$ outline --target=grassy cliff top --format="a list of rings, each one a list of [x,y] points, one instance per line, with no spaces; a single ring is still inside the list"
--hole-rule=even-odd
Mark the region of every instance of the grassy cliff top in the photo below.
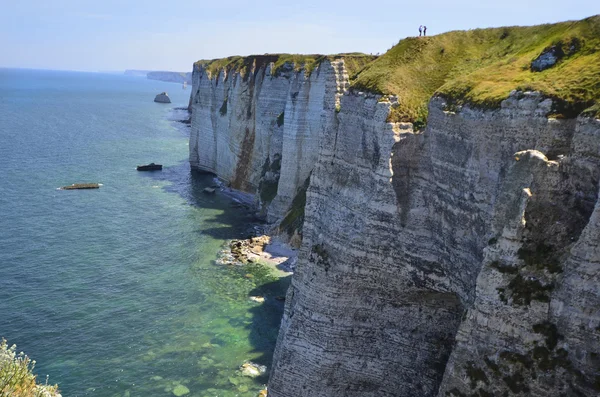
[[[378,57],[360,53],[343,53],[345,54],[326,55],[312,54],[308,55],[296,54],[271,54],[247,56],[246,57],[236,56],[225,58],[209,60],[199,60],[194,65],[201,65],[213,76],[221,70],[225,69],[229,71],[238,71],[247,76],[247,70],[257,70],[261,67],[274,62],[273,74],[277,75],[286,64],[293,65],[294,70],[305,70],[310,74],[315,67],[325,60],[334,60],[343,58],[345,61],[346,68],[351,79],[367,64]]]
[[[413,121],[422,122],[427,118],[427,102],[434,94],[442,95],[455,104],[466,102],[485,108],[496,108],[514,90],[536,90],[556,100],[555,114],[572,117],[586,109],[588,114],[600,116],[600,14],[583,20],[527,27],[509,27],[450,32],[430,37],[417,37],[404,39],[386,53],[366,66],[352,84],[353,89],[385,94],[396,94],[401,105],[390,114],[391,121]],[[531,62],[554,46],[553,50],[561,57],[555,65],[542,71],[532,71]]]

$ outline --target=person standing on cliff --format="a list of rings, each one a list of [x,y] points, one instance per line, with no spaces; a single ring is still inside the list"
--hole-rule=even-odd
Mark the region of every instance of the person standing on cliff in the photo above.
[[[423,36],[422,35],[423,25],[420,25],[419,28],[419,37]]]
[[[425,26],[423,26],[423,36],[426,36],[427,27]]]

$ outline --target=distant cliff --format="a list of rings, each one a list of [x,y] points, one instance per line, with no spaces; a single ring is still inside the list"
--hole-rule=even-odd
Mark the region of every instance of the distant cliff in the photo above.
[[[152,71],[147,73],[147,79],[158,80],[168,82],[181,83],[185,82],[191,85],[192,79],[192,72],[180,72],[158,71]]]
[[[168,82],[181,83],[185,82],[191,85],[192,81],[192,72],[181,72],[159,71],[133,70],[126,70],[123,74],[133,76],[146,77],[149,79],[163,81]]]
[[[502,396],[597,396],[600,392],[600,139],[600,15],[580,21],[538,26],[472,30],[425,38],[408,38],[377,59],[357,66],[355,56],[310,57],[268,56],[202,61],[194,65],[190,162],[193,168],[216,173],[236,188],[256,194],[259,210],[273,223],[275,231],[301,242],[299,260],[288,294],[269,384],[269,397],[406,396],[471,397]]]
[[[145,70],[125,70],[124,74],[127,75],[132,76],[143,77],[147,77],[147,74],[151,71]]]

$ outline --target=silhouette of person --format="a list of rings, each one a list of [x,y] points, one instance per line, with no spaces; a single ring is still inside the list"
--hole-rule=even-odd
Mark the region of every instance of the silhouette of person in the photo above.
[[[426,36],[427,27],[425,26],[423,26],[423,36]]]
[[[423,36],[422,35],[423,25],[420,25],[419,28],[419,37]]]

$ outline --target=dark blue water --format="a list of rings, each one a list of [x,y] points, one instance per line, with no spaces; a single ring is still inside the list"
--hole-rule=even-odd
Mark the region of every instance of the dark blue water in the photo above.
[[[200,191],[212,183],[211,177],[191,175],[187,164],[188,138],[182,125],[169,120],[175,106],[188,106],[189,92],[178,85],[125,76],[83,73],[0,69],[0,335],[36,360],[36,372],[58,384],[64,396],[172,396],[176,385],[183,385],[190,391],[188,396],[255,396],[263,381],[240,377],[237,369],[246,359],[268,363],[277,331],[278,308],[258,306],[247,299],[268,278],[247,276],[248,269],[225,268],[214,262],[225,240],[239,237],[247,231],[249,215],[222,195],[208,196]],[[61,191],[57,187],[81,182],[97,182],[104,185],[98,190]],[[145,173],[135,171],[135,165],[151,162],[164,164],[163,172]],[[154,104],[154,95],[167,90],[174,104]]]

